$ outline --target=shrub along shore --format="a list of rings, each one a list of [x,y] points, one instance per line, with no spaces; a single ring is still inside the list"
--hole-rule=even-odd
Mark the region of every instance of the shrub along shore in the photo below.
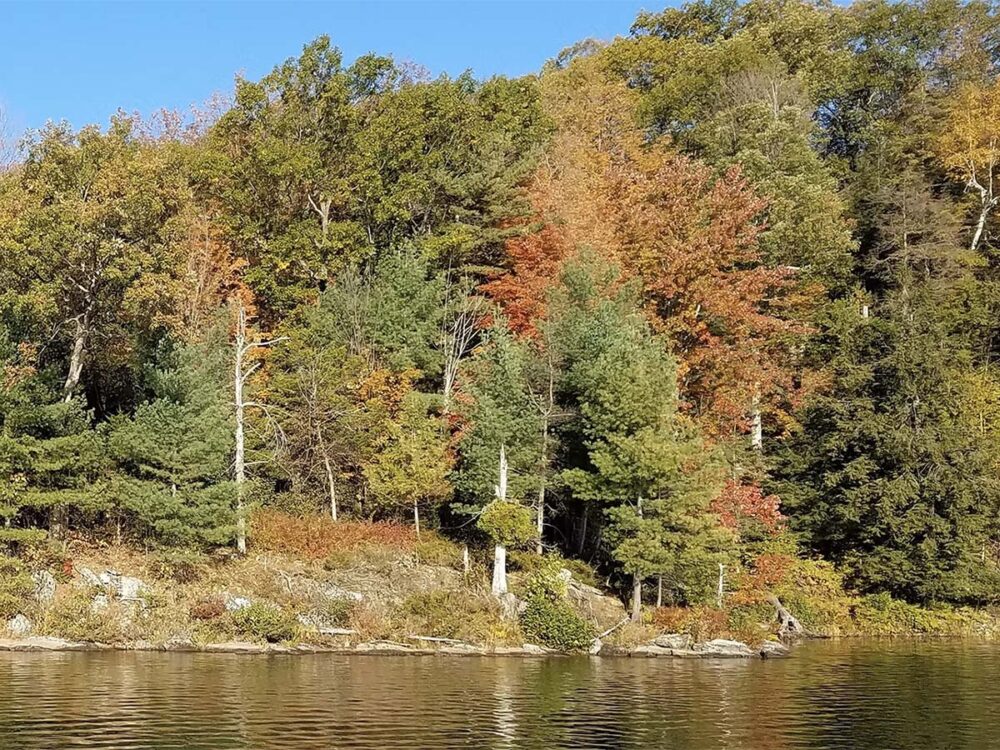
[[[292,527],[300,535],[302,519],[267,516],[255,520],[260,542],[241,558],[224,549],[218,553],[142,552],[125,546],[100,546],[78,539],[68,543],[68,553],[28,559],[0,558],[0,650],[69,650],[104,649],[306,654],[310,653],[494,655],[523,656],[575,653],[641,657],[672,656],[689,658],[779,656],[797,639],[781,629],[769,592],[756,591],[749,580],[725,592],[723,606],[646,607],[640,622],[631,622],[622,599],[605,590],[589,566],[554,555],[519,552],[511,554],[510,575],[513,609],[490,593],[491,561],[474,555],[467,562],[462,546],[433,532],[415,533],[412,527],[395,524],[335,523],[325,518],[312,518],[308,544],[293,544],[281,537]],[[948,607],[928,610],[880,594],[862,597],[847,594],[829,564],[801,562],[774,590],[804,628],[799,637],[870,636],[1000,636],[1000,617],[988,611]]]

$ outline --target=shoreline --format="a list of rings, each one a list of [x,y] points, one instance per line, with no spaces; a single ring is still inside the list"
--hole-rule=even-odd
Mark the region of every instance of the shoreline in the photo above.
[[[696,650],[700,644],[688,649],[676,649],[645,645],[629,648],[606,645],[594,653],[562,651],[529,644],[522,646],[479,646],[472,644],[443,644],[437,647],[413,647],[390,641],[373,641],[347,645],[331,645],[303,643],[293,645],[256,643],[247,641],[232,641],[202,644],[187,642],[152,643],[142,642],[109,644],[89,641],[74,641],[45,635],[26,638],[0,638],[0,652],[18,653],[113,652],[139,652],[265,655],[309,655],[322,654],[372,656],[462,656],[531,658],[589,656],[614,658],[736,659],[759,660],[789,657],[792,649],[773,641],[774,647],[755,649],[738,642],[728,641],[729,649]]]
[[[145,642],[107,643],[92,641],[76,641],[50,636],[33,636],[25,638],[0,638],[0,653],[72,653],[125,652],[302,656],[323,654],[353,656],[440,656],[537,658],[595,657],[617,659],[760,660],[790,658],[798,645],[811,641],[848,640],[900,641],[936,641],[949,640],[991,642],[995,640],[987,636],[952,634],[909,633],[889,635],[846,634],[810,636],[794,642],[769,641],[757,648],[735,641],[723,641],[731,646],[741,646],[747,650],[698,650],[707,644],[696,644],[687,649],[658,647],[651,643],[631,647],[605,645],[597,651],[563,651],[531,644],[520,646],[483,646],[465,643],[444,643],[435,647],[418,647],[392,641],[364,641],[348,645],[338,644],[298,643],[293,645],[277,643],[261,643],[237,640],[199,644],[183,641],[160,643]]]

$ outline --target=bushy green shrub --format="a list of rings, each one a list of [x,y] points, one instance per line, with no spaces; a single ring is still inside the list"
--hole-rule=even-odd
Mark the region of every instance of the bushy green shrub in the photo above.
[[[576,559],[563,557],[557,553],[548,553],[541,555],[533,551],[523,550],[515,550],[508,553],[508,565],[510,570],[533,574],[542,569],[548,567],[554,568],[556,572],[561,569],[569,570],[575,581],[591,586],[598,587],[599,583],[594,571],[587,563]]]
[[[477,522],[477,527],[489,536],[495,543],[509,547],[516,547],[524,544],[534,538],[536,531],[533,518],[530,509],[517,503],[508,501],[494,500],[485,507],[481,513]]]
[[[520,623],[523,633],[529,640],[551,648],[567,651],[583,650],[588,648],[595,635],[593,627],[575,611],[566,598],[566,580],[561,574],[560,560],[553,559],[540,566],[525,582],[525,597],[527,605],[520,618]]]
[[[249,606],[231,613],[231,620],[235,631],[242,636],[256,640],[261,640],[271,643],[292,640],[298,634],[298,624],[295,616],[267,603],[255,602]]]
[[[531,574],[527,579],[524,585],[524,598],[530,600],[534,598],[548,598],[554,600],[563,599],[567,593],[567,581],[561,572],[562,567],[559,560],[552,558],[544,560]]]
[[[34,583],[30,575],[21,562],[15,558],[0,556],[0,619],[5,619],[19,613],[30,600],[34,587]]]
[[[517,571],[530,574],[535,572],[545,565],[546,559],[543,555],[540,555],[533,551],[523,550],[515,550],[509,552],[507,556],[508,569],[512,571]]]
[[[864,634],[877,635],[937,634],[961,630],[961,618],[949,609],[932,610],[892,598],[888,593],[879,593],[862,597],[855,606],[853,612],[857,628]]]
[[[522,631],[528,640],[548,647],[564,651],[575,651],[588,649],[595,635],[592,626],[576,613],[566,600],[535,596],[528,600],[526,608],[522,614],[520,620]]]

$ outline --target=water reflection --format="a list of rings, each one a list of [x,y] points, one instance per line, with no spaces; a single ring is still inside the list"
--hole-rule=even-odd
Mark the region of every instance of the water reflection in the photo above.
[[[432,657],[247,656],[190,654],[0,654],[0,748],[46,748],[271,748],[448,749],[675,748],[682,750],[745,748],[755,750],[1000,747],[997,735],[1000,658],[988,644],[954,642],[812,643],[787,661],[686,661],[575,658],[543,659]]]

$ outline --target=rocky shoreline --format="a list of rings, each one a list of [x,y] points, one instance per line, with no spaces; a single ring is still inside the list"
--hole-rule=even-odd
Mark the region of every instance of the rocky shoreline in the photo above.
[[[76,565],[61,583],[48,569],[30,571],[31,592],[15,615],[0,621],[0,652],[127,651],[262,654],[434,655],[535,657],[581,655],[622,658],[751,659],[787,656],[790,650],[778,639],[755,646],[722,637],[697,641],[688,633],[634,628],[620,600],[573,578],[569,570],[560,569],[558,577],[567,606],[592,627],[590,638],[567,646],[530,640],[531,635],[517,633],[517,618],[495,611],[496,604],[452,570],[439,566],[416,566],[401,558],[397,568],[340,576],[302,566],[300,562],[262,558],[220,567],[214,580],[203,574],[191,589],[168,579],[155,579],[122,573],[118,565]],[[489,614],[488,627],[504,622],[511,631],[498,643],[457,627],[447,607],[468,605],[476,595],[484,598],[478,606]],[[355,612],[382,602],[381,612],[396,614],[397,620],[371,622],[359,617],[357,626],[344,612]],[[405,620],[407,601],[436,606],[431,615]],[[133,559],[125,570],[142,574],[144,559]],[[511,611],[520,612],[525,605],[509,593]],[[408,585],[401,591],[392,590],[393,583]],[[235,565],[255,566],[244,571]]]
[[[246,641],[230,641],[202,644],[186,641],[174,641],[163,643],[139,642],[112,644],[84,641],[74,641],[48,636],[32,636],[23,638],[0,638],[0,652],[92,652],[121,651],[245,654],[260,655],[305,655],[309,654],[447,656],[538,657],[579,655],[530,644],[519,646],[485,646],[429,637],[413,637],[417,645],[388,641],[376,641],[333,643],[264,644]],[[651,643],[629,648],[617,646],[600,646],[590,651],[590,656],[621,658],[642,658],[731,659],[776,658],[788,656],[790,652],[788,647],[776,641],[767,641],[757,649],[738,641],[718,639],[702,643],[680,645],[678,640],[673,641],[674,646],[667,644],[670,639],[681,639],[685,636],[662,636]]]

